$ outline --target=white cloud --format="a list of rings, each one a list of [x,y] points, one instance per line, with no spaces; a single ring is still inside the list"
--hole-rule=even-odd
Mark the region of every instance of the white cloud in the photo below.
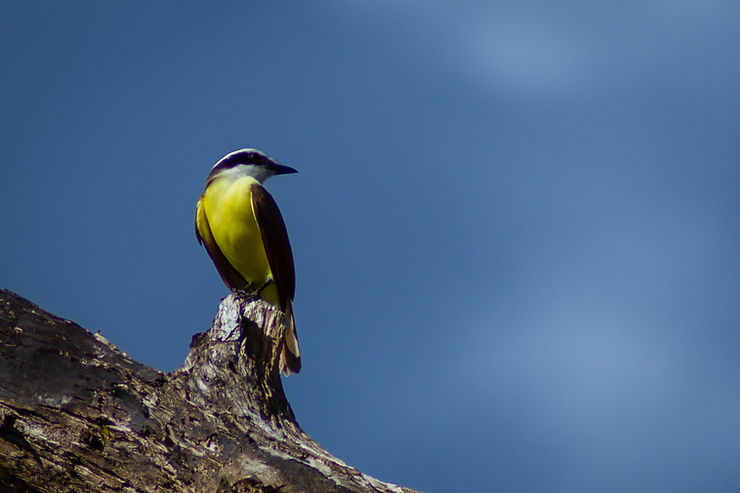
[[[491,405],[498,405],[497,395],[508,395],[508,406],[538,410],[539,416],[547,416],[558,428],[575,433],[613,433],[608,423],[639,427],[653,424],[661,426],[664,412],[676,409],[671,422],[686,425],[697,415],[716,409],[737,409],[739,401],[727,391],[735,384],[732,377],[718,370],[713,361],[722,351],[711,342],[712,328],[702,326],[704,318],[711,324],[712,313],[704,313],[694,285],[703,281],[705,271],[716,271],[730,254],[724,251],[722,230],[703,215],[671,215],[615,222],[592,236],[584,235],[578,243],[521,272],[522,282],[513,288],[518,296],[492,306],[493,294],[480,295],[489,302],[469,314],[470,320],[461,326],[471,328],[462,341],[478,340],[471,352],[455,351],[466,356],[455,364],[465,375],[478,375],[474,390],[489,395]],[[693,439],[702,440],[699,431]],[[719,289],[707,284],[706,289]],[[670,435],[673,425],[665,430]]]
[[[464,71],[483,84],[492,87],[500,86],[513,91],[526,93],[543,91],[550,92],[569,91],[578,87],[584,82],[584,54],[579,51],[576,44],[564,33],[524,19],[467,19],[468,27],[459,31],[459,61]]]
[[[636,1],[619,4],[573,2],[545,4],[538,2],[426,2],[408,0],[404,2],[368,2],[338,3],[345,9],[364,20],[370,18],[396,29],[403,29],[415,45],[413,53],[424,53],[487,91],[505,91],[530,97],[536,97],[604,90],[615,86],[646,83],[652,74],[658,78],[668,65],[678,71],[685,70],[686,52],[705,40],[695,35],[697,31],[709,33],[728,18],[728,11],[734,8],[719,0],[706,3],[695,0],[672,0]]]

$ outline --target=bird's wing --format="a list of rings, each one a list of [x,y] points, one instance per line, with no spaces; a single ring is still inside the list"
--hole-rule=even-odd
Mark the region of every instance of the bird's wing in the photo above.
[[[274,199],[262,185],[254,184],[252,188],[252,201],[255,218],[259,226],[267,258],[278,295],[280,308],[287,312],[295,292],[295,275],[293,258],[287,231],[282,216]]]
[[[277,292],[280,306],[288,318],[284,341],[280,357],[280,369],[287,377],[291,372],[298,373],[301,368],[301,360],[299,346],[292,308],[292,301],[295,290],[295,275],[293,257],[286,228],[281,214],[275,201],[265,188],[259,185],[252,185],[252,198],[254,214],[260,229],[263,242]]]
[[[195,232],[198,242],[203,245],[211,258],[225,284],[232,290],[243,289],[248,283],[236,270],[226,258],[218,246],[212,234],[203,202],[203,196],[197,201],[195,220]]]

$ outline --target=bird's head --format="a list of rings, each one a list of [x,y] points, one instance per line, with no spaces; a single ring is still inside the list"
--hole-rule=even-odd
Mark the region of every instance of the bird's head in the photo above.
[[[295,169],[278,163],[259,150],[248,148],[230,152],[216,163],[209,174],[207,181],[209,183],[218,176],[225,176],[232,173],[251,176],[259,182],[262,183],[270,177],[275,175],[297,173]]]

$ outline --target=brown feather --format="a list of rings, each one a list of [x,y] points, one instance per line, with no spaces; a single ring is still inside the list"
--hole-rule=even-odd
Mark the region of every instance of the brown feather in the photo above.
[[[295,292],[295,273],[292,253],[287,231],[280,211],[274,199],[265,188],[260,185],[253,185],[251,190],[253,207],[256,220],[259,226],[269,265],[278,294],[280,308],[287,313]]]
[[[274,199],[265,188],[260,185],[253,185],[252,190],[252,201],[255,217],[259,226],[268,261],[278,295],[280,308],[284,311],[289,320],[281,353],[280,362],[281,371],[287,375],[292,372],[297,374],[301,368],[300,353],[292,309],[292,302],[295,291],[295,276],[294,263],[288,235],[281,213]]]

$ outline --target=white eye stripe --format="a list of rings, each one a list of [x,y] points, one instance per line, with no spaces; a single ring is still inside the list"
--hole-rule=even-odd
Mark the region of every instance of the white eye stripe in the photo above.
[[[263,165],[274,161],[261,151],[251,148],[244,148],[227,154],[214,165],[212,169],[220,166],[225,167],[232,167],[241,164],[250,164]]]
[[[228,153],[222,158],[212,167],[206,180],[206,187],[215,179],[227,178],[232,179],[242,176],[249,176],[261,183],[271,176],[275,175],[277,170],[272,168],[275,163],[261,151],[251,148],[245,148]]]

